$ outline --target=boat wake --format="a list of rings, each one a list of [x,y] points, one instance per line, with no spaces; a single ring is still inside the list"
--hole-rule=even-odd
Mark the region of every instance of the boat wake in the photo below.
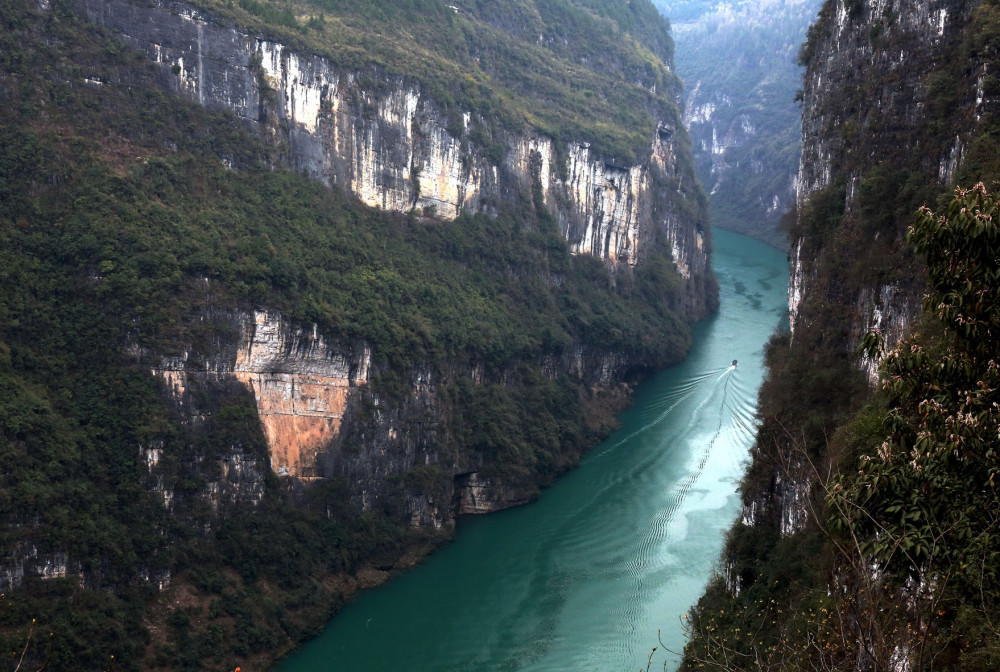
[[[718,382],[736,367],[732,366],[722,370],[722,375],[713,381],[713,376],[720,371],[718,368],[695,376],[649,407],[646,412],[658,413],[654,418],[614,443],[597,455],[602,456],[612,451],[667,419],[679,405],[686,401],[713,382]]]

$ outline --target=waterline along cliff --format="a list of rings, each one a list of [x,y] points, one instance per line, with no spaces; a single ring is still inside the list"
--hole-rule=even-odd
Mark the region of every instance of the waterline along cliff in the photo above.
[[[600,4],[581,0],[496,6],[473,2],[371,3],[45,1],[0,6],[0,99],[6,112],[0,124],[0,404],[3,537],[0,561],[2,652],[51,669],[256,669],[317,631],[348,596],[411,564],[450,536],[460,514],[489,512],[530,501],[601,435],[643,375],[682,359],[691,341],[691,325],[717,306],[706,208],[679,113],[669,28],[649,2]]]
[[[991,373],[997,350],[991,315],[997,305],[992,271],[976,270],[980,255],[995,270],[997,247],[991,196],[997,186],[997,9],[993,2],[906,0],[883,2],[836,0],[825,2],[799,55],[806,68],[802,92],[802,148],[795,222],[789,233],[791,334],[774,338],[768,350],[769,373],[760,398],[761,428],[743,487],[744,514],[731,531],[719,575],[690,617],[692,636],[683,669],[988,670],[997,666],[995,518],[996,496],[990,480],[997,467],[994,454],[996,386]]]

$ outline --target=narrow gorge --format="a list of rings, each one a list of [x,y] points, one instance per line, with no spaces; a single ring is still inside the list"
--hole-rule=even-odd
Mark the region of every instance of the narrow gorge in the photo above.
[[[703,221],[690,221],[688,212],[699,194],[693,181],[682,192],[686,155],[678,156],[678,118],[659,119],[643,163],[629,165],[596,156],[587,143],[568,143],[557,153],[555,141],[538,133],[516,134],[489,128],[494,145],[483,148],[473,138],[489,122],[462,110],[459,126],[413,82],[375,70],[363,73],[341,70],[323,57],[300,55],[285,45],[246,33],[194,6],[175,2],[146,8],[132,3],[86,0],[75,4],[82,17],[108,28],[159,66],[164,83],[197,104],[230,112],[281,145],[281,162],[330,186],[344,188],[368,206],[398,212],[420,212],[451,219],[463,213],[494,213],[499,200],[536,197],[555,220],[572,253],[593,255],[623,269],[637,267],[650,250],[667,249],[683,285],[677,305],[695,319],[705,314],[713,299],[707,295],[710,253]],[[443,437],[408,431],[393,402],[364,392],[372,347],[364,343],[346,352],[326,344],[321,334],[306,334],[273,311],[232,317],[238,331],[235,361],[220,359],[222,353],[200,352],[205,368],[172,356],[151,367],[167,382],[180,406],[191,405],[184,395],[186,375],[213,372],[236,378],[254,393],[274,473],[299,479],[339,475],[356,484],[351,502],[367,511],[383,500],[386,480],[443,460],[434,444]],[[535,484],[505,483],[503,477],[480,478],[476,462],[445,460],[445,469],[461,481],[453,493],[408,494],[406,517],[415,525],[442,526],[463,510],[487,511],[530,500]],[[633,372],[649,366],[627,352],[601,352],[580,343],[565,351],[545,355],[551,372],[564,371],[593,387],[612,389]],[[372,447],[348,458],[338,445],[344,416],[349,427],[372,421],[353,414],[348,401],[367,397],[372,404],[391,404],[379,414],[375,430],[364,440]],[[440,373],[428,369],[412,371],[412,402],[431,418],[441,413],[437,390]],[[476,504],[451,506],[470,498],[474,487]]]
[[[796,91],[801,88],[802,69],[797,60],[800,45],[821,4],[819,0],[764,0],[753,3],[733,3],[714,0],[658,0],[658,6],[670,17],[677,46],[677,70],[685,82],[684,122],[692,136],[695,162],[699,178],[709,195],[713,226],[755,237],[779,248],[788,247],[783,217],[794,208],[800,149],[800,114]]]
[[[675,668],[679,653],[686,642],[682,618],[699,595],[718,560],[725,530],[739,513],[738,480],[753,440],[756,397],[763,374],[763,345],[775,329],[787,329],[786,297],[787,263],[782,251],[728,231],[716,231],[713,266],[720,282],[720,310],[697,326],[694,347],[684,362],[649,377],[638,386],[633,406],[619,416],[622,426],[529,506],[460,522],[456,540],[415,569],[360,597],[332,620],[323,632],[277,667],[284,672],[320,669],[365,669],[382,658],[385,635],[391,632],[394,645],[407,652],[407,665],[420,670],[463,669],[550,672],[571,669],[639,669],[652,659],[654,669]]]

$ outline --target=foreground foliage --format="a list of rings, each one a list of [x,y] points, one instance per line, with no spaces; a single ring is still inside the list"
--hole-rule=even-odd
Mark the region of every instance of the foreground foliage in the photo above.
[[[1000,232],[997,201],[980,184],[968,190],[960,189],[945,213],[939,216],[923,207],[907,239],[927,259],[929,291],[924,300],[927,326],[885,352],[882,401],[886,409],[883,424],[890,432],[879,445],[861,450],[856,472],[845,472],[830,488],[833,530],[848,532],[859,541],[859,554],[877,563],[879,570],[904,582],[896,588],[909,598],[912,637],[906,653],[923,669],[947,652],[969,669],[1000,654],[994,645],[1000,634],[992,625],[1000,616],[1000,594],[995,573],[1000,570],[1000,496],[995,484],[1000,466],[997,443],[1000,438],[1000,373],[997,360],[1000,356]],[[879,347],[876,334],[867,339],[872,352]]]
[[[921,328],[885,353],[880,393],[836,436],[831,447],[842,455],[843,470],[831,474],[814,473],[824,500],[813,511],[819,525],[808,533],[765,539],[762,532],[738,524],[729,543],[730,557],[742,559],[729,569],[730,580],[747,587],[734,597],[724,584],[713,585],[692,618],[693,640],[687,651],[688,666],[715,669],[858,669],[878,669],[894,660],[909,660],[914,669],[990,670],[1000,662],[1000,582],[1000,496],[997,491],[1000,384],[998,369],[1000,317],[1000,235],[997,203],[982,185],[959,191],[942,216],[923,207],[907,239],[927,261],[929,288],[924,304],[927,314]],[[878,356],[882,341],[871,333],[864,344],[872,356]]]

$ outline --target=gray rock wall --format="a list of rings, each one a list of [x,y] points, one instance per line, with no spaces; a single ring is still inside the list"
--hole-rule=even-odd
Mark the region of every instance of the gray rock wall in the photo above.
[[[489,211],[490,203],[528,192],[531,184],[538,179],[545,204],[552,210],[573,250],[633,266],[639,264],[647,247],[660,237],[673,252],[679,269],[686,278],[708,272],[708,249],[701,228],[663,204],[672,197],[661,189],[678,174],[674,131],[666,120],[651,140],[647,160],[634,166],[613,166],[592,153],[586,143],[570,143],[566,159],[560,159],[551,140],[526,128],[522,135],[507,137],[503,160],[496,164],[467,137],[473,115],[465,113],[462,134],[452,137],[442,111],[414,83],[382,75],[378,92],[365,87],[357,72],[344,71],[322,57],[295,53],[282,44],[249,34],[183,2],[160,2],[144,7],[125,0],[73,0],[84,18],[117,31],[127,43],[161,65],[171,86],[183,96],[211,108],[229,111],[287,144],[286,164],[330,185],[339,185],[369,205],[397,211],[432,208],[438,216],[453,218],[463,211]]]
[[[362,512],[393,503],[412,526],[451,526],[456,515],[492,511],[528,501],[537,494],[537,484],[482,474],[482,458],[470,451],[458,451],[444,426],[444,410],[439,391],[442,375],[470,378],[480,384],[481,373],[476,368],[436,374],[423,366],[408,372],[409,391],[403,398],[384,398],[369,385],[373,373],[370,349],[363,344],[351,349],[329,342],[317,330],[297,327],[275,310],[250,313],[215,312],[204,317],[229,336],[213,340],[204,352],[194,348],[169,357],[135,348],[129,353],[163,382],[165,392],[186,423],[199,424],[212,415],[214,397],[223,390],[251,395],[261,422],[268,455],[264,458],[236,445],[222,451],[208,472],[214,474],[198,497],[215,513],[253,509],[263,500],[263,477],[268,469],[301,485],[335,477],[347,483],[351,507]],[[574,346],[542,363],[549,376],[568,371],[584,384],[612,395],[629,393],[620,381],[642,364],[624,354]],[[149,473],[149,487],[162,497],[167,510],[172,508],[176,478],[162,470],[163,445],[142,446],[140,456]],[[412,477],[421,472],[420,482],[406,488],[405,502],[391,501],[400,492],[393,484]]]
[[[848,357],[874,386],[881,362],[854,352],[866,332],[877,331],[890,346],[906,335],[920,311],[924,289],[918,261],[905,252],[906,213],[876,225],[863,207],[863,185],[876,172],[905,171],[910,179],[933,187],[948,188],[985,105],[991,104],[974,85],[967,87],[957,112],[944,121],[933,110],[931,75],[954,59],[977,1],[971,0],[829,0],[811,31],[803,90],[802,119],[802,152],[797,197],[800,216],[823,191],[841,198],[842,216],[826,231],[809,230],[791,243],[789,301],[793,351],[799,338],[835,352],[822,354],[820,358]],[[796,451],[795,441],[786,439],[758,450],[751,469],[761,487],[744,495],[744,524],[768,526],[785,534],[798,530],[807,518],[808,494],[815,476]]]

